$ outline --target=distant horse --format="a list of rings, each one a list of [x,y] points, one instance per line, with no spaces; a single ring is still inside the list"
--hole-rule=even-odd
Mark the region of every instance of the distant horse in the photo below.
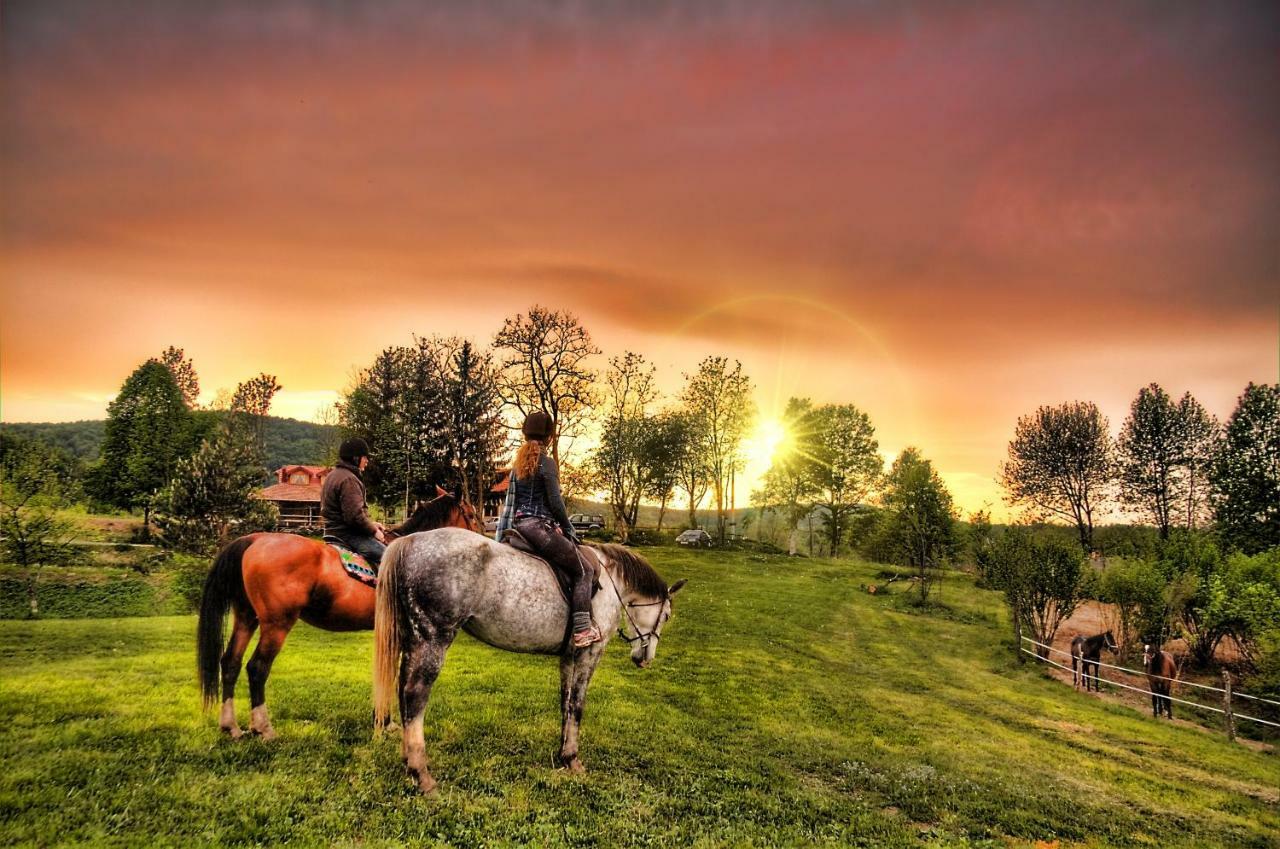
[[[1087,692],[1090,684],[1089,666],[1093,668],[1092,681],[1095,692],[1099,689],[1099,667],[1101,651],[1105,648],[1115,654],[1118,649],[1111,631],[1088,638],[1078,635],[1071,642],[1070,650],[1072,661],[1073,683],[1078,690],[1082,679]]]
[[[1178,674],[1177,664],[1170,653],[1145,644],[1143,663],[1152,697],[1153,716],[1158,718],[1163,709],[1169,719],[1173,718],[1170,696],[1172,685]]]
[[[428,769],[423,728],[426,704],[449,647],[460,628],[481,641],[509,651],[560,656],[562,735],[558,761],[572,772],[584,772],[578,753],[578,736],[588,685],[615,627],[632,646],[631,660],[643,669],[653,661],[663,626],[672,614],[672,598],[685,583],[684,579],[669,587],[642,557],[618,544],[583,547],[581,555],[597,560],[600,587],[592,602],[592,616],[606,639],[576,651],[568,639],[569,607],[550,568],[507,545],[449,528],[396,540],[385,553],[377,593],[374,671],[375,727],[383,727],[390,714],[392,697],[397,697],[403,730],[402,755],[409,773],[424,794],[432,793],[437,783]],[[631,636],[618,627],[624,619],[631,627]]]
[[[250,732],[269,740],[275,737],[265,702],[265,687],[272,663],[297,619],[330,631],[370,630],[374,624],[375,590],[348,575],[335,548],[317,540],[288,533],[256,533],[231,541],[217,556],[204,586],[197,629],[197,662],[205,709],[216,701],[219,676],[222,687],[221,729],[235,739],[242,735],[235,716],[234,693],[244,653],[256,629],[262,628],[256,648],[247,665],[251,705]],[[399,526],[388,530],[388,535],[403,536],[448,525],[478,532],[482,529],[471,505],[437,487],[437,498],[419,503],[412,516]],[[229,641],[222,649],[224,619],[229,609],[234,611],[234,622]]]

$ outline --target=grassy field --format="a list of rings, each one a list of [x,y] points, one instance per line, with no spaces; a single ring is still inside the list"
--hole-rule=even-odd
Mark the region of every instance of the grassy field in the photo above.
[[[1071,846],[1280,846],[1280,757],[1083,696],[1012,659],[998,600],[956,578],[943,589],[949,610],[915,614],[892,597],[862,592],[876,566],[751,555],[650,549],[645,552],[668,580],[689,577],[653,670],[635,670],[621,646],[611,646],[590,694],[581,748],[590,774],[576,777],[552,768],[559,737],[555,661],[500,653],[463,637],[453,648],[427,713],[427,746],[442,792],[434,801],[414,796],[400,766],[398,734],[372,740],[369,719],[370,634],[337,635],[299,626],[277,661],[268,693],[280,740],[231,742],[198,709],[193,665],[193,616],[0,623],[0,844],[210,845],[214,844],[692,846],[856,845],[869,846]]]

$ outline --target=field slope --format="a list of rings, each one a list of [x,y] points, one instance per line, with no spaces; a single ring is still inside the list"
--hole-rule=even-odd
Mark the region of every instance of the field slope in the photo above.
[[[276,663],[269,691],[280,740],[230,742],[198,710],[193,667],[193,617],[0,623],[0,844],[210,845],[215,844],[693,846],[727,845],[1034,846],[1038,840],[1065,846],[1280,846],[1280,757],[1083,696],[1012,660],[997,599],[956,579],[945,586],[946,615],[909,613],[892,598],[860,591],[876,570],[866,564],[647,549],[666,578],[690,577],[652,670],[634,670],[620,645],[612,645],[589,696],[582,747],[589,774],[579,778],[551,768],[559,731],[555,662],[500,653],[464,638],[454,646],[428,711],[427,744],[442,796],[430,802],[411,794],[400,767],[397,735],[372,740],[369,719],[370,634],[334,635],[299,626]]]

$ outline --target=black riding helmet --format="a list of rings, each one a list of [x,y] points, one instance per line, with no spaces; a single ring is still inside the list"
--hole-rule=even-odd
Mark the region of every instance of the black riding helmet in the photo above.
[[[526,439],[545,441],[553,434],[553,422],[551,416],[542,410],[536,410],[527,415],[521,429]]]
[[[357,437],[353,437],[345,440],[341,443],[339,450],[339,456],[340,460],[353,464],[357,464],[360,457],[365,457],[370,456],[370,450],[368,444],[364,439]]]

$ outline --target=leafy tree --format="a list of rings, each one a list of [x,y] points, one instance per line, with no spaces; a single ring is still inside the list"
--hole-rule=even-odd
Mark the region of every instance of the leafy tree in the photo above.
[[[57,511],[66,505],[74,492],[71,461],[59,452],[38,442],[7,433],[0,433],[0,552],[5,560],[19,566],[24,573],[30,617],[35,618],[39,615],[37,588],[40,573],[45,566],[64,564],[70,560],[73,525],[59,516]]]
[[[1076,547],[1051,537],[1042,541],[1034,539],[1025,528],[1011,527],[1002,533],[985,555],[983,569],[993,586],[1002,592],[1010,609],[1019,661],[1023,660],[1023,630],[1029,631],[1036,642],[1050,646],[1061,623],[1071,616],[1081,600],[1081,584],[1084,567],[1083,557]],[[1037,646],[1035,651],[1042,657],[1048,657],[1047,649]]]
[[[1150,639],[1159,643],[1167,629],[1168,606],[1165,580],[1153,563],[1145,559],[1113,559],[1103,570],[1097,582],[1097,598],[1114,610],[1114,621],[1110,627],[1120,652],[1124,656],[1130,655],[1135,644]]]
[[[1257,385],[1250,383],[1240,397],[1226,427],[1222,448],[1212,468],[1212,504],[1218,531],[1226,543],[1247,553],[1255,553],[1280,544],[1280,385]]]
[[[1139,508],[1153,521],[1163,539],[1167,539],[1174,514],[1181,509],[1185,486],[1180,470],[1186,456],[1185,437],[1178,408],[1159,385],[1153,383],[1140,390],[1122,427],[1117,444],[1118,454],[1117,470],[1122,498],[1128,505]]]
[[[688,496],[688,528],[698,528],[696,514],[697,506],[702,502],[711,486],[711,473],[705,449],[706,439],[703,430],[703,421],[684,410],[670,414],[671,437],[674,447],[672,458],[676,471],[677,485]]]
[[[741,446],[755,411],[751,395],[751,381],[742,371],[741,363],[736,361],[731,369],[727,359],[722,357],[706,357],[693,375],[686,375],[687,384],[682,399],[687,413],[696,424],[695,433],[700,437],[705,466],[710,473],[710,482],[716,505],[718,537],[722,543],[726,535],[726,499],[731,493],[735,474],[743,465]]]
[[[262,456],[251,421],[231,417],[192,456],[178,462],[173,480],[157,498],[157,522],[164,544],[175,549],[196,554],[208,554],[240,535],[274,527],[278,519],[277,506],[258,497],[263,474]]]
[[[1074,402],[1055,407],[1040,407],[1034,415],[1020,418],[1000,476],[1011,503],[1026,505],[1041,513],[1068,518],[1075,524],[1082,549],[1087,553],[1093,549],[1093,517],[1106,497],[1106,490],[1113,476],[1113,452],[1106,419],[1093,403]]]
[[[659,500],[657,530],[661,531],[668,503],[674,498],[675,490],[680,482],[680,453],[682,449],[683,425],[679,415],[669,412],[663,412],[654,417],[644,432],[640,445],[641,465],[644,470],[643,496],[647,498]]]
[[[968,529],[964,539],[971,563],[978,567],[981,577],[985,580],[986,576],[981,573],[981,565],[984,561],[984,554],[992,546],[994,532],[990,517],[990,509],[981,509],[971,513],[967,520]]]
[[[824,525],[828,535],[831,556],[837,556],[841,540],[846,533],[849,519],[880,481],[883,470],[883,462],[869,417],[851,404],[839,405],[825,405],[813,411],[806,465],[816,491],[814,505],[825,518]]]
[[[606,378],[607,386],[604,405],[605,418],[599,446],[592,457],[592,464],[597,477],[608,492],[608,500],[614,516],[616,529],[625,544],[636,523],[640,498],[645,492],[648,477],[644,449],[652,424],[648,409],[657,396],[654,380],[655,369],[638,354],[626,351],[622,356],[611,358]]]
[[[1183,452],[1182,465],[1185,476],[1185,526],[1193,531],[1207,514],[1209,504],[1207,478],[1220,449],[1222,427],[1216,418],[1211,415],[1187,392],[1180,400],[1178,406],[1178,419],[1182,430]]]
[[[178,461],[191,453],[193,446],[193,418],[169,369],[154,358],[142,364],[131,374],[109,406],[100,461],[90,472],[87,482],[90,494],[106,504],[127,509],[142,507],[144,511],[144,526],[149,526],[151,502],[154,495],[170,481]]]
[[[561,460],[561,438],[571,440],[579,435],[586,416],[596,402],[594,385],[595,375],[588,362],[591,357],[600,354],[587,331],[572,314],[566,311],[554,311],[535,305],[527,312],[505,320],[503,328],[494,336],[493,347],[503,353],[499,368],[498,385],[504,404],[516,410],[521,418],[536,410],[543,410],[552,417],[555,435],[550,444],[552,456]]]
[[[169,346],[157,360],[170,370],[188,408],[195,409],[199,392],[199,381],[192,360],[186,357],[183,349]]]
[[[262,373],[257,376],[239,384],[232,397],[230,412],[231,416],[242,418],[248,431],[253,437],[260,452],[265,451],[265,430],[266,422],[275,394],[283,388],[273,375]]]
[[[879,534],[884,545],[895,554],[895,560],[906,564],[914,570],[920,595],[920,603],[924,604],[944,562],[952,556],[956,547],[955,510],[951,496],[930,462],[922,457],[918,449],[908,446],[895,460],[886,478],[881,500],[883,511]]]

